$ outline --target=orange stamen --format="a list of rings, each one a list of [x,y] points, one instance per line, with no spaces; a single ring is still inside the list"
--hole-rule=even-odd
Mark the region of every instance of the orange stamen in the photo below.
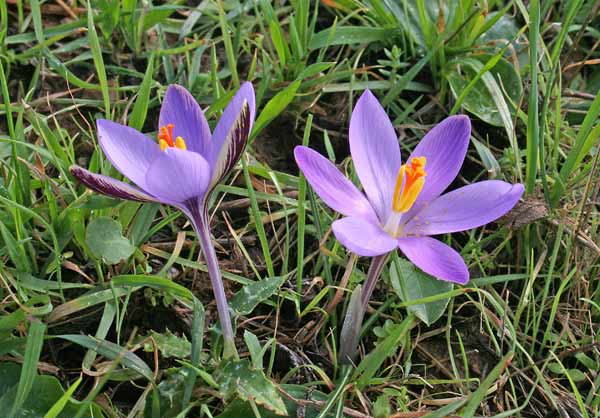
[[[159,131],[158,136],[159,141],[161,140],[165,142],[170,147],[174,147],[175,145],[173,138],[173,129],[174,125],[173,124],[169,124],[166,126],[162,126]]]
[[[159,146],[161,151],[165,151],[168,147],[174,147],[183,150],[187,150],[187,146],[183,137],[179,136],[175,138],[173,136],[173,132],[174,124],[168,124],[168,125],[160,127],[158,135],[158,140]]]
[[[408,163],[401,166],[396,181],[392,203],[394,211],[402,213],[407,212],[413,206],[424,185],[426,173],[425,169],[426,161],[426,157],[416,157],[411,159]]]

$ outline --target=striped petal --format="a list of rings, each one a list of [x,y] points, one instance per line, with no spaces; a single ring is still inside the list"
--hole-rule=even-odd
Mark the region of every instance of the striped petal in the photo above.
[[[246,144],[251,128],[251,113],[248,103],[244,102],[236,119],[231,125],[230,130],[221,147],[217,158],[211,163],[212,175],[209,188],[212,188],[218,183],[230,172],[241,156]]]
[[[136,187],[110,177],[93,173],[81,167],[75,165],[70,167],[71,174],[87,187],[99,193],[115,198],[143,202],[156,202],[155,198]]]
[[[250,82],[244,82],[234,96],[223,112],[220,119],[215,128],[212,136],[211,153],[207,159],[211,167],[215,167],[223,153],[223,148],[227,148],[227,143],[232,131],[239,120],[239,116],[244,106],[247,105],[249,113],[248,118],[248,132],[251,131],[255,116],[255,95],[253,87]]]

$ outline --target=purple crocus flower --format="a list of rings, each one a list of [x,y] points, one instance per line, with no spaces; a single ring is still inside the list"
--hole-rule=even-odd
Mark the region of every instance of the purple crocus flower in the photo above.
[[[394,129],[384,110],[373,94],[367,89],[359,99],[352,114],[349,133],[350,149],[356,171],[364,189],[364,194],[327,159],[309,148],[301,146],[295,148],[296,161],[311,186],[328,206],[345,216],[333,223],[332,228],[338,240],[351,251],[361,256],[373,256],[364,286],[358,285],[351,296],[341,333],[339,357],[341,364],[351,364],[357,352],[360,328],[372,292],[390,252],[399,248],[409,260],[425,272],[441,280],[464,284],[469,280],[468,268],[458,252],[430,236],[472,229],[493,221],[506,213],[517,203],[525,188],[520,184],[512,185],[502,181],[493,180],[479,182],[442,194],[456,177],[465,158],[470,138],[470,120],[465,116],[450,116],[432,129],[419,143],[405,164],[401,163],[400,149]]]
[[[469,281],[469,272],[462,258],[454,249],[430,236],[471,229],[492,222],[512,209],[523,193],[523,186],[496,180],[482,181],[442,194],[458,174],[466,154],[470,137],[470,120],[465,116],[448,117],[431,130],[416,147],[405,164],[401,163],[400,149],[394,129],[384,110],[373,94],[367,89],[359,99],[351,117],[349,133],[350,149],[356,171],[364,189],[364,194],[326,158],[307,147],[299,146],[295,149],[296,161],[311,186],[326,204],[346,217],[333,222],[332,228],[337,239],[348,249],[361,256],[380,256],[399,248],[410,261],[427,273],[441,280],[464,284]]]
[[[120,173],[131,180],[135,185],[130,184],[74,166],[70,168],[71,173],[88,187],[100,193],[113,197],[143,202],[157,202],[170,205],[179,209],[188,217],[198,236],[206,261],[214,292],[224,337],[226,355],[235,353],[232,325],[217,259],[210,237],[207,207],[211,191],[231,170],[241,156],[251,130],[255,115],[255,94],[251,83],[245,82],[224,111],[212,134],[202,110],[191,94],[181,86],[173,85],[168,88],[160,111],[158,143],[132,128],[106,120],[97,120],[99,142],[107,158]]]

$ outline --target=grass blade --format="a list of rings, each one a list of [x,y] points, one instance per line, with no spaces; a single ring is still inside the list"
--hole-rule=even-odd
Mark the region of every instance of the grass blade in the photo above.
[[[32,388],[35,379],[37,375],[37,367],[44,340],[44,336],[46,329],[46,325],[34,317],[31,321],[25,349],[25,354],[16,396],[10,414],[11,418],[17,412],[18,412],[26,400]]]

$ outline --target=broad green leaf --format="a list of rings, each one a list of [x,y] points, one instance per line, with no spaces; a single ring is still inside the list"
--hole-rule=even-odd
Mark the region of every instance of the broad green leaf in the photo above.
[[[58,379],[49,375],[37,375],[34,380],[29,395],[25,400],[20,408],[14,413],[13,418],[44,418],[47,416],[59,418],[71,418],[77,415],[81,403],[71,399],[64,399],[65,393]],[[14,363],[5,362],[0,364],[0,410],[5,411],[10,411],[16,396],[18,380],[21,373],[21,367]],[[84,418],[102,418],[103,415],[98,405],[92,403],[85,411],[81,417]],[[54,414],[60,408],[60,413]]]
[[[438,280],[420,270],[407,260],[396,257],[390,265],[390,278],[393,289],[400,299],[404,302],[408,302],[433,296],[443,293],[451,291],[453,287],[453,283]],[[406,307],[429,326],[437,321],[444,313],[449,301],[448,297],[438,301],[422,304],[410,305]]]
[[[174,335],[169,329],[164,333],[159,333],[151,330],[151,335],[155,342],[158,349],[164,358],[172,357],[177,358],[186,358],[190,356],[191,352],[191,344],[184,335],[181,337]],[[150,352],[154,351],[154,345],[149,341],[144,344],[144,350]]]
[[[522,83],[519,75],[513,66],[501,57],[494,67],[481,78],[469,92],[463,100],[462,105],[465,109],[474,114],[487,123],[497,126],[504,126],[501,111],[497,103],[502,97],[493,97],[499,92],[505,92],[513,103],[518,103],[522,94]],[[455,97],[459,96],[479,70],[492,56],[488,54],[481,54],[455,60],[449,63],[445,72],[448,81]],[[498,87],[495,91],[490,91],[489,85],[494,82]],[[514,116],[514,111],[509,109],[512,116]]]
[[[95,257],[103,259],[107,264],[116,264],[132,255],[135,249],[128,239],[122,235],[122,228],[120,223],[107,217],[100,217],[91,221],[87,228],[85,240],[90,250]]]
[[[252,401],[279,415],[287,415],[287,411],[284,403],[274,383],[269,380],[264,374],[262,370],[254,369],[247,358],[242,360],[226,360],[220,365],[215,377],[220,386],[220,391],[226,399],[232,400],[237,398],[248,401]]]
[[[163,371],[160,383],[157,385],[152,398],[147,396],[144,417],[147,418],[171,418],[180,417],[179,413],[182,411],[182,399],[184,395],[185,385],[186,381],[189,377],[190,372],[185,368],[170,368]],[[155,413],[151,415],[151,411]]]
[[[230,302],[231,309],[238,315],[248,315],[255,309],[258,304],[264,301],[274,294],[284,281],[286,277],[273,277],[247,284],[239,291],[235,295]]]
[[[320,402],[327,401],[327,396],[321,392],[313,389],[298,385],[285,384],[281,386],[284,391],[296,399],[302,399]],[[229,404],[221,414],[215,418],[230,418],[251,417],[255,415],[249,402],[239,399],[235,399]],[[299,405],[295,402],[285,398],[284,401],[289,417],[293,417],[302,416],[306,418],[316,418],[321,410],[314,407],[308,406],[304,407],[299,410]],[[280,416],[273,412],[259,406],[258,409],[262,418],[277,418]],[[333,414],[328,414],[327,418],[333,417]]]

